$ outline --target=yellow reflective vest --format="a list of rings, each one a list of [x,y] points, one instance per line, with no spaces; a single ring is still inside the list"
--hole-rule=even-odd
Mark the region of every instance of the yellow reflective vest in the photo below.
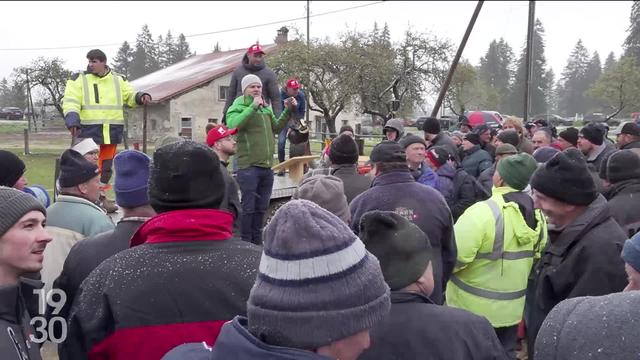
[[[530,229],[515,202],[504,202],[503,195],[517,191],[509,187],[494,188],[491,198],[473,205],[464,212],[454,226],[458,254],[456,267],[447,285],[446,296],[447,305],[463,309],[487,318],[493,327],[506,327],[518,324],[522,318],[528,279],[535,259],[539,259],[547,240],[547,226],[545,217],[539,209],[535,209],[536,229]]]
[[[110,71],[102,77],[89,73],[74,74],[67,82],[62,106],[65,120],[78,117],[71,113],[79,115],[80,124],[67,122],[67,126],[81,126],[82,130],[81,137],[91,137],[99,144],[109,144],[113,143],[111,138],[114,133],[121,137],[124,120],[123,106],[127,105],[131,107],[136,107],[136,94],[132,86],[122,75]]]

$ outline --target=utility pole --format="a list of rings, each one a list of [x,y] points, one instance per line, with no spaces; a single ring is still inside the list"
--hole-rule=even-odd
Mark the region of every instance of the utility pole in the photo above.
[[[305,84],[305,93],[306,101],[305,117],[306,125],[310,128],[310,103],[309,105],[310,100],[310,96],[308,91],[306,87],[309,84]],[[307,0],[306,10],[307,12],[307,49],[308,53],[310,50],[310,0]],[[307,66],[309,57],[307,55]],[[310,81],[310,74],[309,72],[308,77]]]
[[[525,81],[524,96],[524,112],[523,121],[525,124],[528,122],[529,108],[529,94],[530,82],[532,74],[532,65],[534,32],[535,12],[535,1],[531,0],[529,4],[528,33],[527,34],[526,61]]]
[[[431,117],[437,117],[439,110],[454,73],[467,41],[473,28],[480,11],[482,7],[484,1],[480,0],[477,4],[476,8],[468,25],[465,33],[454,58],[445,82],[441,86],[440,92],[433,109],[431,113]]]
[[[28,122],[28,131],[31,132],[32,130],[32,124],[31,124],[33,116],[32,112],[30,109],[30,103],[31,95],[29,78],[28,69],[25,69],[26,84],[27,88],[26,90],[27,92],[27,111],[29,114],[28,118],[27,116]]]

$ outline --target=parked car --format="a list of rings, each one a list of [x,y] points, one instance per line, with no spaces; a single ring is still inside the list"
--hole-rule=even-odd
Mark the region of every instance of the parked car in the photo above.
[[[583,120],[584,123],[593,122],[604,122],[606,118],[606,117],[604,114],[600,113],[594,113],[590,114],[584,115]]]
[[[573,121],[570,119],[564,118],[558,115],[554,114],[539,114],[532,117],[532,121],[538,120],[541,119],[547,121],[550,125],[559,126],[569,126],[573,125]]]
[[[5,107],[1,109],[0,110],[0,119],[15,120],[21,120],[24,118],[24,114],[22,110],[20,108],[14,107]]]
[[[494,129],[501,128],[503,120],[501,114],[495,111],[468,111],[463,114],[469,119],[470,126],[475,127],[479,125],[485,124]]]

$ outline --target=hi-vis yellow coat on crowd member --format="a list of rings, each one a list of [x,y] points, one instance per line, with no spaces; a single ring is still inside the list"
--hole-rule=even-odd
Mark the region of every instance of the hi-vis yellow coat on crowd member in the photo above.
[[[486,201],[478,202],[465,211],[456,223],[454,227],[458,253],[456,267],[447,285],[446,296],[447,305],[464,309],[487,318],[494,328],[517,325],[522,320],[528,278],[535,259],[539,259],[547,241],[547,226],[545,218],[539,209],[533,209],[533,202],[529,196],[507,186],[494,188],[492,197]],[[524,196],[531,208],[521,210],[528,213],[530,226],[523,216],[518,203],[511,201],[505,202],[504,196],[511,193],[515,196]]]
[[[124,116],[123,105],[134,107],[141,103],[142,93],[136,93],[128,81],[121,75],[109,70],[103,77],[87,72],[73,74],[67,82],[62,106],[67,128],[74,126],[81,128],[80,138],[92,138],[98,144],[121,144],[124,125]],[[73,112],[78,116],[67,116]]]

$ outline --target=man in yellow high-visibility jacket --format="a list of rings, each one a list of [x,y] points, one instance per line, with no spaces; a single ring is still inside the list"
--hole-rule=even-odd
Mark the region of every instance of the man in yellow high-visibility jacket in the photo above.
[[[454,226],[457,246],[457,263],[447,286],[446,295],[447,305],[463,309],[487,318],[494,328],[509,357],[515,359],[515,348],[517,340],[517,327],[523,316],[528,278],[535,259],[540,258],[547,238],[547,229],[545,217],[539,209],[534,209],[533,199],[527,194],[523,192],[536,168],[536,161],[528,154],[522,153],[499,160],[493,179],[492,197],[487,200],[474,204],[463,213]]]
[[[110,188],[108,184],[112,175],[112,165],[117,149],[117,144],[121,143],[124,129],[124,115],[123,106],[135,107],[137,105],[146,105],[151,101],[151,97],[148,93],[135,92],[125,77],[112,71],[106,64],[106,55],[100,49],[92,49],[87,54],[88,64],[87,71],[80,73],[74,73],[67,82],[62,106],[66,125],[70,131],[73,138],[92,138],[100,147],[99,160],[98,165],[101,172],[101,182],[106,190]]]

